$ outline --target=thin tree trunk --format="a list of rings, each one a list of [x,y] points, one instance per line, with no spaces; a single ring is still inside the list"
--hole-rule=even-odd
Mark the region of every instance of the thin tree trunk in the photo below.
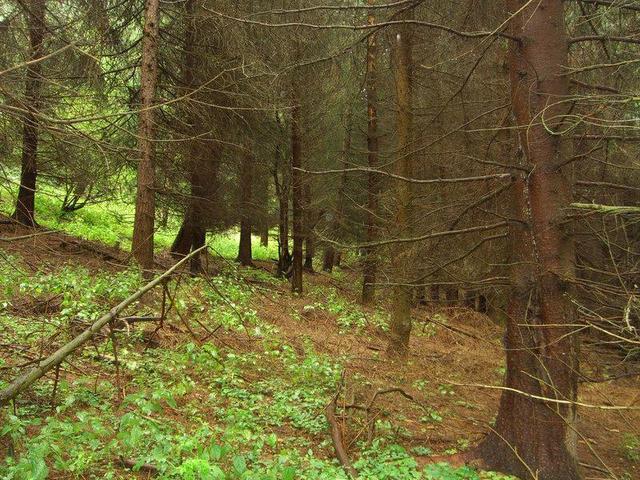
[[[42,80],[42,62],[37,62],[29,65],[26,72],[24,109],[28,112],[24,115],[23,128],[23,141],[20,183],[15,211],[13,217],[16,221],[29,226],[35,226],[35,199],[37,175],[37,154],[39,135],[39,122],[36,115],[40,106],[40,95]],[[36,60],[43,56],[44,52],[45,18],[45,0],[31,0],[28,4],[28,22],[30,45],[30,60]]]
[[[430,298],[431,302],[435,305],[439,305],[440,303],[440,286],[437,284],[435,284],[430,286]]]
[[[412,179],[413,174],[412,158],[410,151],[412,120],[412,32],[409,24],[399,28],[393,47],[394,59],[394,71],[397,106],[397,150],[396,171],[399,176]],[[396,284],[393,289],[393,304],[391,313],[390,334],[387,352],[390,356],[404,360],[408,357],[410,336],[412,327],[411,312],[412,288],[406,284],[412,279],[411,270],[411,246],[398,246],[392,257],[393,269]],[[404,181],[396,181],[396,216],[393,228],[403,236],[411,236],[412,198],[411,184]]]
[[[313,271],[313,260],[315,253],[315,245],[313,235],[313,229],[314,225],[313,218],[314,215],[311,208],[311,187],[309,183],[309,179],[308,178],[304,186],[304,223],[305,247],[304,268],[310,271]]]
[[[264,247],[268,247],[269,243],[269,224],[267,220],[265,219],[262,224],[261,226],[260,235],[260,245]]]
[[[346,114],[345,130],[345,134],[341,159],[341,165],[344,170],[341,174],[341,178],[336,200],[335,214],[332,228],[334,237],[339,240],[344,236],[345,208],[346,198],[347,172],[349,153],[351,151],[352,131],[353,117],[351,107],[349,107]],[[334,266],[340,266],[341,252],[331,243],[326,244],[323,260],[323,271],[332,272]]]
[[[567,113],[567,105],[562,101],[569,92],[564,68],[567,64],[567,44],[562,0],[547,0],[531,3],[524,0],[507,0],[508,11],[517,12],[510,22],[511,34],[522,38],[520,43],[512,42],[510,48],[510,70],[513,107],[519,130],[520,150],[532,173],[514,182],[515,200],[522,222],[512,222],[513,261],[514,290],[508,309],[507,333],[505,338],[507,355],[506,387],[552,400],[537,400],[510,390],[503,392],[495,428],[477,449],[490,468],[529,479],[535,471],[539,480],[578,480],[578,473],[575,429],[576,407],[552,401],[573,402],[577,399],[578,339],[571,326],[575,321],[575,312],[570,300],[570,282],[573,277],[574,250],[571,233],[564,229],[565,211],[571,201],[571,185],[559,167],[566,156],[563,139],[551,131],[562,130],[562,116]]]
[[[278,223],[278,262],[276,276],[281,277],[288,271],[291,260],[289,249],[289,199],[290,183],[289,176],[290,166],[285,164],[282,160],[282,151],[280,145],[276,146],[274,168],[273,173],[275,189],[279,204],[278,209],[279,218]],[[282,170],[281,181],[279,178],[278,171]]]
[[[291,279],[293,292],[302,293],[303,289],[303,260],[304,224],[302,203],[304,194],[300,169],[302,164],[301,152],[300,123],[300,113],[299,98],[296,91],[293,97],[291,123],[291,172],[292,186],[293,244],[292,274]]]
[[[376,34],[370,34],[367,40],[367,49],[366,88],[368,121],[367,132],[368,162],[369,168],[374,169],[378,167],[377,97],[377,80],[376,76],[377,46]],[[365,218],[365,228],[366,242],[373,242],[377,237],[377,222],[376,217],[378,209],[378,196],[379,180],[378,175],[370,171],[367,180],[367,210]],[[364,251],[362,303],[367,304],[373,303],[375,299],[375,286],[377,271],[377,249],[368,246]],[[368,15],[368,24],[375,24],[375,17],[372,9]],[[367,0],[368,5],[374,5],[376,0]]]
[[[241,265],[248,266],[252,265],[252,239],[251,235],[252,231],[253,216],[252,207],[252,187],[253,179],[252,170],[253,166],[252,163],[253,157],[251,153],[246,153],[243,157],[240,167],[240,215],[241,215],[239,248],[238,259]]]
[[[289,216],[288,211],[289,207],[288,194],[285,194],[284,199],[280,197],[278,232],[278,270],[277,275],[282,277],[289,268],[291,261],[291,255],[289,249]]]
[[[132,247],[133,255],[140,266],[147,272],[151,271],[153,267],[153,262],[155,206],[155,179],[154,112],[153,108],[157,81],[158,61],[157,63],[159,27],[159,0],[146,0],[145,9],[145,20],[142,47],[141,83],[140,87],[141,109],[139,116],[138,141],[138,149],[140,156],[137,174],[137,193]]]

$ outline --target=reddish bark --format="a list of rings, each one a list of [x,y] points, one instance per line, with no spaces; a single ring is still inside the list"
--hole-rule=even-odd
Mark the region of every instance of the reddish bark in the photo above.
[[[146,0],[145,9],[145,19],[142,46],[142,58],[140,91],[141,103],[139,117],[138,140],[138,149],[140,156],[137,174],[137,193],[132,248],[133,255],[140,266],[147,272],[152,271],[154,259],[155,181],[154,108],[153,110],[157,80],[158,61],[157,63],[159,27],[159,0]]]
[[[23,140],[20,183],[15,211],[13,217],[16,221],[29,226],[36,226],[35,217],[35,199],[37,175],[37,153],[39,137],[39,123],[37,115],[40,104],[40,95],[42,80],[42,62],[37,62],[29,65],[26,74],[24,107],[27,112],[24,116],[23,125]],[[44,53],[45,19],[45,0],[32,0],[28,5],[28,22],[30,46],[30,60],[40,59]]]
[[[534,471],[540,480],[575,480],[580,478],[577,467],[575,426],[576,406],[552,401],[573,402],[577,397],[578,340],[571,327],[575,320],[575,313],[570,300],[570,280],[573,276],[574,252],[571,233],[563,228],[566,207],[571,201],[571,185],[560,167],[566,154],[562,137],[549,132],[559,127],[568,106],[561,102],[568,92],[564,67],[567,63],[567,43],[562,0],[543,0],[532,3],[521,0],[507,0],[508,10],[517,13],[510,22],[511,33],[522,40],[511,44],[509,56],[513,107],[519,128],[520,151],[532,172],[525,178],[519,178],[514,185],[514,205],[517,210],[511,233],[514,289],[508,309],[507,331],[505,339],[507,355],[506,386],[525,393],[503,391],[495,428],[477,450],[489,467],[525,478],[531,478]],[[550,398],[546,401],[529,398],[527,394]]]

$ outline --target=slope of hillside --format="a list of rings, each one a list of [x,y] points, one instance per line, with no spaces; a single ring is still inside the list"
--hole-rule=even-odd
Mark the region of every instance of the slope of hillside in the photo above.
[[[182,273],[129,308],[126,317],[156,317],[165,311],[163,320],[118,322],[17,398],[11,410],[3,412],[0,474],[9,479],[126,478],[241,479],[330,479],[349,478],[336,458],[326,414],[333,418],[338,438],[361,479],[454,479],[505,478],[459,465],[459,453],[469,450],[489,429],[497,408],[500,384],[503,373],[502,329],[483,315],[461,308],[430,307],[416,309],[410,359],[404,366],[385,359],[387,313],[383,303],[373,310],[356,304],[356,276],[348,269],[305,275],[305,296],[292,296],[286,281],[274,278],[272,262],[257,262],[255,268],[238,268],[233,261],[209,253],[207,274],[196,279]],[[141,279],[123,251],[56,232],[42,233],[5,223],[0,230],[0,318],[2,322],[0,376],[3,385],[66,342],[138,287]],[[638,465],[632,461],[629,425],[640,425],[638,410],[606,411],[600,408],[581,409],[581,455],[590,478],[638,478]],[[581,403],[638,406],[637,378],[627,377],[609,383],[606,398],[597,382],[583,387]],[[584,351],[585,376],[599,376],[603,353]],[[159,260],[168,267],[172,260],[167,256]],[[455,468],[440,460],[458,462]]]

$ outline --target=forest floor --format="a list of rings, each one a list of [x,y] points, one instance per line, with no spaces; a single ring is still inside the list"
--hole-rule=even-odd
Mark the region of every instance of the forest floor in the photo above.
[[[387,312],[384,297],[374,309],[358,306],[358,273],[355,263],[329,273],[306,273],[304,296],[293,296],[286,281],[275,278],[273,261],[257,261],[254,268],[239,268],[230,258],[208,255],[207,274],[197,279],[182,274],[168,284],[164,301],[169,307],[165,321],[118,325],[112,336],[103,335],[64,362],[57,376],[54,371],[19,396],[10,412],[3,413],[0,443],[0,477],[9,479],[126,478],[245,479],[348,479],[335,457],[324,409],[338,393],[337,418],[346,449],[361,479],[455,479],[504,478],[496,474],[436,462],[439,458],[471,449],[489,430],[497,409],[499,389],[504,371],[501,328],[484,315],[463,308],[436,306],[415,308],[410,360],[404,365],[385,358]],[[32,230],[4,223],[0,228],[0,387],[72,338],[95,319],[136,290],[142,280],[129,264],[128,254],[116,248],[56,232],[6,242],[8,238],[33,234]],[[580,408],[580,452],[586,478],[640,479],[638,435],[640,411]],[[582,384],[580,402],[593,405],[639,405],[638,377],[624,377],[613,381]],[[595,379],[624,373],[622,360],[587,346],[581,351],[584,376]],[[127,315],[157,316],[162,309],[163,288],[157,288],[127,310]],[[165,253],[157,259],[162,266],[173,263]]]

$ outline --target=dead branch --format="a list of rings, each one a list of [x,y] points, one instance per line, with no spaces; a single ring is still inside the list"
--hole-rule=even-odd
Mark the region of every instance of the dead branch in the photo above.
[[[337,391],[332,400],[325,408],[325,415],[330,427],[331,438],[335,450],[336,456],[345,471],[350,478],[357,478],[358,474],[354,467],[352,465],[345,449],[341,430],[338,424],[336,417],[337,400],[339,396],[342,383],[340,383]]]
[[[119,313],[167,278],[190,258],[204,249],[206,245],[186,256],[172,267],[134,293],[104,315],[71,341],[43,360],[34,368],[17,378],[7,387],[0,391],[0,407],[4,406],[10,401],[53,368],[62,363],[65,358],[94,337],[104,327],[117,317]]]

